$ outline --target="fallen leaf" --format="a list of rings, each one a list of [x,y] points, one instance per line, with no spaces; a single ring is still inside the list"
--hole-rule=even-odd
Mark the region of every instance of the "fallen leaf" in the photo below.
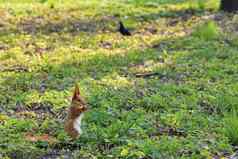
[[[56,142],[57,141],[56,138],[53,137],[47,134],[36,135],[31,133],[27,133],[25,134],[25,138],[27,141],[34,142],[40,142],[38,141],[45,142],[49,142],[47,143],[52,144]]]

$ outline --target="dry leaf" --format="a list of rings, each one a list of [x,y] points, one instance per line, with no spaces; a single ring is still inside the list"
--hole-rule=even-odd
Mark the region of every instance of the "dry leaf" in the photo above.
[[[31,133],[27,133],[26,135],[25,133],[25,138],[27,141],[36,142],[42,141],[45,142],[49,142],[47,143],[52,144],[56,142],[57,141],[56,138],[53,137],[47,134],[36,135]]]

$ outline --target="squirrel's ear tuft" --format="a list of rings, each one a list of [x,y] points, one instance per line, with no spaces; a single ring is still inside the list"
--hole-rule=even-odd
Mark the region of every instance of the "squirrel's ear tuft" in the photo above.
[[[79,89],[78,84],[75,84],[75,88],[72,100],[78,99],[79,95],[80,97],[80,93]]]

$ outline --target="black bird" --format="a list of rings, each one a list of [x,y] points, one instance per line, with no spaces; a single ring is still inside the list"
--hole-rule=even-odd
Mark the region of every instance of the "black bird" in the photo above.
[[[121,21],[119,23],[120,27],[119,25],[119,32],[124,36],[131,36],[131,34],[128,29],[127,30]]]

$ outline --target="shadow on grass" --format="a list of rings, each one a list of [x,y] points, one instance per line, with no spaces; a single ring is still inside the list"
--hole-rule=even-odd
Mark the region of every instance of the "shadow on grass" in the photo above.
[[[90,17],[82,19],[74,18],[75,17],[70,17],[66,19],[59,17],[61,19],[56,21],[46,17],[40,16],[35,16],[37,17],[32,17],[23,19],[16,23],[17,24],[12,24],[12,25],[16,25],[16,27],[11,27],[11,25],[4,27],[1,29],[0,34],[1,36],[6,35],[8,35],[12,33],[19,34],[40,34],[47,35],[53,33],[71,33],[72,35],[76,35],[76,34],[81,32],[93,34],[96,34],[100,32],[114,32],[118,29],[113,27],[117,23],[118,19],[114,16],[104,16],[99,18],[97,17]],[[67,13],[63,13],[61,14],[66,14],[68,17]]]
[[[72,19],[62,20],[58,22],[50,22],[46,20],[46,24],[43,24],[37,23],[37,17],[36,19],[28,20],[24,21],[19,24],[18,23],[18,27],[17,31],[20,32],[24,32],[34,34],[39,33],[43,34],[58,33],[62,32],[65,33],[70,33],[75,34],[78,32],[86,32],[91,34],[95,34],[100,31],[114,31],[109,27],[108,27],[107,23],[111,23],[115,21],[115,17],[108,17],[110,18],[100,19],[82,19],[78,20],[76,19]]]
[[[159,12],[146,13],[140,14],[140,13],[132,15],[131,16],[130,14],[131,18],[137,19],[141,21],[152,21],[157,20],[160,18],[169,18],[174,19],[172,18],[178,19],[178,18],[182,20],[187,20],[192,17],[195,16],[199,17],[204,15],[208,12],[213,13],[215,12],[215,8],[201,8],[194,6],[187,7],[181,8],[177,8],[177,9],[173,7],[170,8],[168,4],[167,5],[163,5],[160,7],[165,8],[158,11]],[[171,4],[179,4],[179,2],[171,2]]]
[[[0,31],[0,35],[7,35],[11,33],[22,34],[22,33],[33,34],[43,34],[47,35],[53,33],[71,33],[72,35],[76,35],[81,32],[95,34],[106,32],[117,32],[117,23],[120,18],[120,13],[111,13],[114,15],[105,15],[101,17],[91,17],[80,19],[73,17],[65,18],[61,18],[56,21],[51,19],[44,16],[38,16],[30,18],[26,18],[21,20],[16,24],[17,28],[6,27]],[[177,10],[172,9],[162,10],[157,13],[139,14],[141,13],[127,15],[129,19],[132,19],[140,21],[152,21],[156,20],[160,18],[179,18],[182,20],[186,20],[194,16],[200,16],[204,15],[205,10],[202,10],[198,8],[185,8]],[[70,14],[63,12],[61,16],[70,16]]]

